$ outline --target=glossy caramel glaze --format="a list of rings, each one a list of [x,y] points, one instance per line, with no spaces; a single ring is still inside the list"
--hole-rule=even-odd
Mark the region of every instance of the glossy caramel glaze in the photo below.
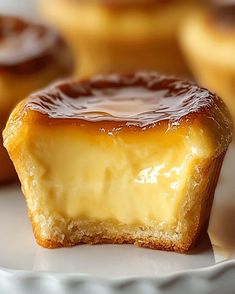
[[[222,27],[230,27],[235,25],[235,0],[213,0],[212,2],[211,0],[212,10],[212,17],[214,22]]]
[[[192,121],[200,115],[214,119],[213,112],[225,107],[221,100],[210,92],[191,83],[173,78],[162,77],[155,73],[140,72],[133,75],[121,75],[115,74],[104,76],[97,76],[91,79],[78,82],[67,82],[61,83],[31,95],[24,103],[24,108],[23,112],[30,110],[42,115],[42,119],[49,120],[50,124],[61,122],[84,125],[92,123],[105,129],[111,126],[117,129],[134,127],[144,129],[149,128],[164,122],[175,126],[180,124],[181,119]],[[230,121],[228,118],[226,122],[230,128]]]
[[[57,34],[56,32],[42,25],[33,23],[17,17],[9,16],[0,16],[0,72],[9,72],[16,74],[32,73],[52,64],[54,62],[66,68],[66,67],[71,66],[71,57],[65,44]]]

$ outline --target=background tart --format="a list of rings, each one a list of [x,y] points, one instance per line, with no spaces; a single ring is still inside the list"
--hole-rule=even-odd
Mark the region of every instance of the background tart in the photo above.
[[[235,3],[232,1],[211,1],[211,5],[206,9],[198,14],[192,15],[184,22],[181,33],[181,44],[189,65],[197,81],[202,85],[215,92],[224,100],[232,114],[232,115],[235,120],[235,89],[234,85],[235,77],[235,64],[233,55],[235,50]]]
[[[183,76],[188,75],[188,70],[181,52],[178,42],[177,37],[179,25],[186,14],[194,8],[196,1],[173,0],[157,1],[148,0],[140,1],[113,1],[109,0],[103,1],[55,0],[42,0],[38,2],[41,13],[47,20],[57,26],[71,45],[74,51],[74,55],[78,57],[77,69],[75,75],[81,77],[87,77],[97,74],[111,72],[131,72],[137,70],[156,70],[164,73]]]
[[[11,16],[0,16],[0,132],[4,128],[9,114],[18,101],[24,98],[33,91],[45,86],[50,82],[62,76],[68,75],[71,71],[71,57],[68,49],[65,44],[55,31],[42,25],[33,23],[27,20]],[[2,144],[0,139],[0,160],[1,164],[0,173],[0,182],[6,181],[15,176],[14,169]]]

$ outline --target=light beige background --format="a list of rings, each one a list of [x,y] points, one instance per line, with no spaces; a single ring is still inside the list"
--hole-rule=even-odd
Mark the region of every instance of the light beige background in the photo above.
[[[35,13],[35,0],[0,0],[0,14],[19,14],[25,16],[33,16]],[[49,1],[51,0],[47,0]]]

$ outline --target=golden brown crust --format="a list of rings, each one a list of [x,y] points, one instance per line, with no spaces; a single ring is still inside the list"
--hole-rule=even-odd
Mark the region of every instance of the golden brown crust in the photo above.
[[[46,239],[42,238],[40,225],[34,221],[34,217],[31,211],[28,209],[28,214],[30,219],[34,235],[36,240],[39,245],[45,248],[52,249],[64,247],[72,247],[77,245],[86,244],[92,245],[101,244],[132,244],[136,245],[140,247],[152,249],[169,251],[173,251],[181,253],[186,252],[193,247],[196,241],[196,237],[192,237],[192,241],[184,244],[179,242],[175,243],[171,240],[154,240],[150,238],[144,238],[136,239],[129,236],[124,236],[120,235],[118,236],[107,235],[105,238],[102,234],[98,234],[91,236],[84,234],[75,242],[70,239],[75,236],[68,236],[62,241],[58,241],[51,239]],[[84,230],[81,227],[77,230]]]
[[[103,244],[131,244],[136,245],[140,247],[157,250],[172,251],[182,253],[186,252],[193,247],[196,239],[189,243],[174,243],[173,241],[150,239],[152,238],[142,238],[137,240],[133,238],[125,236],[117,236],[113,237],[112,235],[105,237],[99,234],[92,236],[81,236],[81,238],[75,242],[70,240],[71,239],[66,239],[62,242],[54,241],[56,240],[43,239],[40,234],[40,229],[37,224],[32,221],[32,217],[30,217],[33,230],[34,234],[36,240],[39,245],[45,248],[52,249],[64,247],[72,247],[77,245],[86,244],[92,245]]]
[[[92,245],[101,244],[131,244],[136,245],[140,247],[157,250],[171,251],[180,253],[184,253],[188,251],[195,246],[197,241],[199,237],[199,232],[201,233],[200,236],[206,231],[205,228],[202,232],[198,230],[196,235],[191,238],[190,242],[183,243],[179,241],[175,242],[171,240],[152,239],[148,237],[136,239],[131,237],[123,236],[117,236],[113,237],[112,235],[105,237],[98,234],[93,236],[89,236],[83,235],[80,239],[75,242],[68,239],[63,240],[65,241],[60,242],[50,239],[43,239],[40,234],[40,229],[38,225],[34,222],[30,212],[29,214],[34,234],[36,240],[39,245],[45,248],[52,249],[64,247],[72,247],[77,245],[86,244]],[[207,226],[204,227],[207,228]]]
[[[187,252],[191,247],[188,243],[183,245],[179,244],[175,244],[169,241],[170,242],[164,241],[153,241],[149,240],[149,238],[142,239],[137,241],[131,238],[111,238],[113,237],[108,238],[104,238],[101,236],[90,237],[88,236],[84,236],[81,240],[80,242],[72,243],[74,242],[65,241],[62,243],[57,242],[53,241],[45,240],[38,238],[36,238],[37,243],[41,246],[45,248],[52,249],[64,247],[72,247],[78,245],[87,244],[91,245],[104,244],[132,244],[141,247],[149,249],[157,250],[170,251],[174,252],[183,253]]]

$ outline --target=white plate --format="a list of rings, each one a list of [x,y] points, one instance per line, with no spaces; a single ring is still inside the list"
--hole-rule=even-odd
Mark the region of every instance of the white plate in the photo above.
[[[177,293],[188,288],[191,293],[209,293],[224,293],[225,288],[227,292],[235,288],[235,280],[230,276],[235,275],[235,261],[233,251],[235,247],[235,191],[234,177],[235,169],[235,146],[232,145],[226,158],[216,194],[209,231],[214,247],[211,246],[209,238],[205,237],[196,248],[187,255],[139,248],[131,245],[102,245],[92,246],[84,245],[71,248],[50,250],[41,248],[35,243],[26,211],[25,203],[18,185],[6,186],[0,189],[0,234],[1,238],[0,247],[0,293],[16,293],[13,289],[17,289],[17,293],[32,293],[32,286],[35,293],[41,293],[45,291],[52,293],[74,293],[79,290],[83,293],[91,293],[93,289],[96,293],[100,288],[101,293],[116,293],[120,290],[124,293],[147,293],[158,289],[159,293]],[[196,284],[200,279],[200,287]]]

